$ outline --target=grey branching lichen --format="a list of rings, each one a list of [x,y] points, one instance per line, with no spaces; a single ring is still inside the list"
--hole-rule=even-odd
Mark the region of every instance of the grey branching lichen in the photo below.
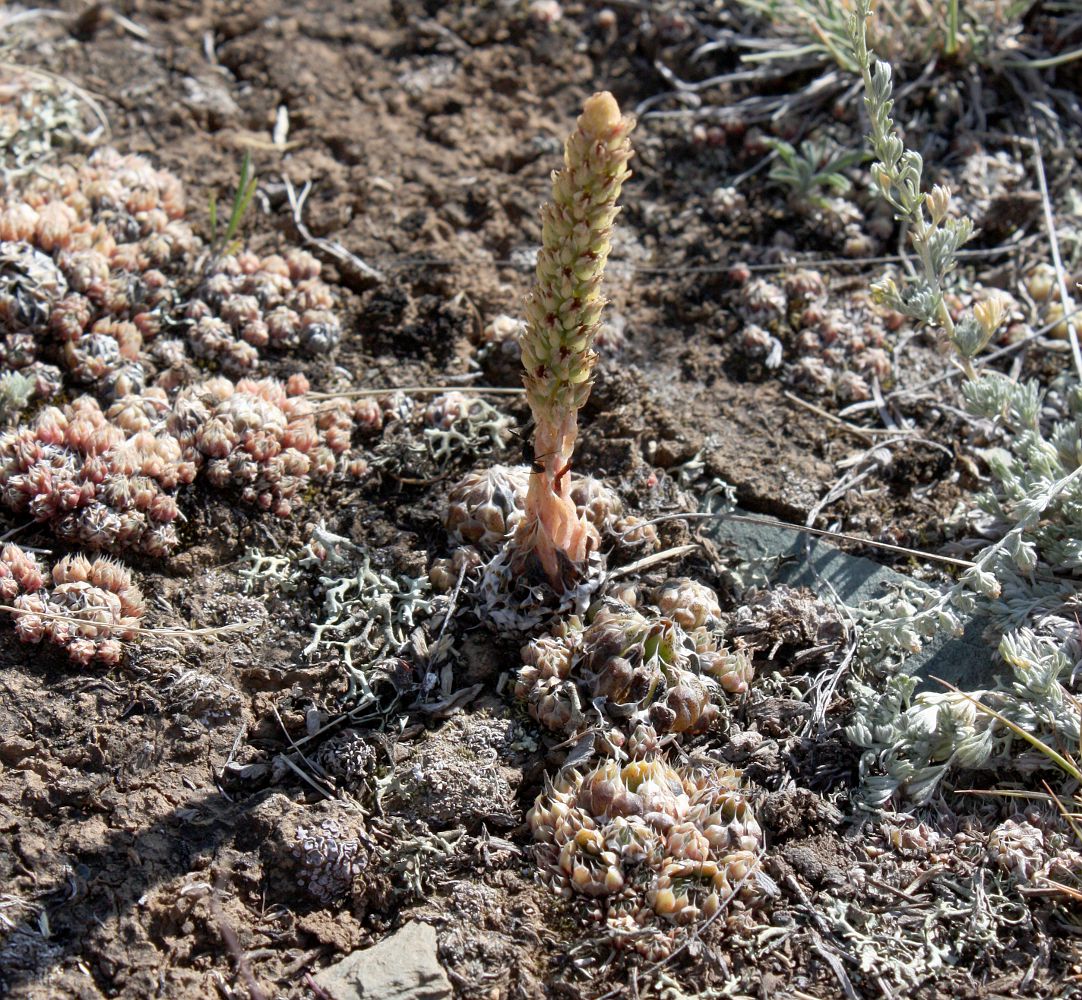
[[[398,668],[396,658],[408,652],[430,665],[447,653],[453,639],[449,632],[430,645],[424,635],[422,626],[446,610],[447,598],[433,593],[427,577],[392,576],[374,566],[368,554],[359,545],[318,525],[303,548],[286,556],[269,555],[252,549],[247,552],[240,573],[249,592],[271,589],[292,593],[306,586],[321,602],[311,626],[313,636],[303,652],[305,656],[328,655],[340,658],[349,686],[344,698],[373,699],[372,680]]]
[[[443,468],[447,468],[457,455],[479,454],[503,448],[512,436],[512,420],[482,398],[452,391],[438,397],[426,408],[424,435],[430,455]]]

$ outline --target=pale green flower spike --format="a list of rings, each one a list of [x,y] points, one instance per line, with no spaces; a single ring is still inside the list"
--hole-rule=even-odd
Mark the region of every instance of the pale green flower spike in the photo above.
[[[542,208],[542,247],[538,257],[535,287],[526,300],[527,328],[521,344],[527,398],[536,424],[534,447],[536,462],[526,502],[526,515],[515,538],[521,552],[535,554],[553,585],[560,589],[568,575],[575,576],[599,541],[594,527],[579,517],[569,496],[571,459],[577,434],[577,413],[589,397],[597,356],[591,348],[605,301],[599,291],[605,264],[610,251],[612,226],[619,210],[615,204],[629,173],[631,118],[622,115],[612,94],[603,91],[590,97],[565,147],[564,169],[553,174],[553,201]]]

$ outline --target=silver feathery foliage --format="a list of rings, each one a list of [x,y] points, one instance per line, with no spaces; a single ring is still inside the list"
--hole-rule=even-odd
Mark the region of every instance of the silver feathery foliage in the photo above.
[[[870,11],[870,0],[861,0],[849,25],[854,56],[864,78],[875,163],[871,173],[879,190],[910,228],[910,237],[921,264],[921,274],[901,292],[889,280],[876,286],[881,299],[910,316],[945,330],[966,378],[962,392],[970,414],[997,424],[1003,445],[983,452],[995,485],[978,498],[982,534],[990,539],[952,586],[942,591],[914,582],[899,592],[854,611],[862,626],[857,672],[850,689],[855,709],[846,734],[863,749],[861,802],[870,809],[883,808],[896,793],[918,803],[928,800],[950,769],[1010,767],[1017,771],[1048,765],[1048,760],[992,713],[996,713],[1028,735],[1072,756],[1080,749],[1080,703],[1073,693],[1082,659],[1078,619],[1082,599],[1082,387],[1075,376],[1064,373],[1044,391],[1035,383],[1018,383],[995,371],[978,372],[970,360],[986,345],[1002,318],[1002,303],[987,299],[954,325],[942,303],[942,283],[972,226],[968,219],[947,219],[950,192],[940,186],[921,194],[922,158],[905,147],[890,115],[893,105],[890,66],[873,58],[866,45],[864,23]],[[915,693],[917,680],[907,672],[907,658],[942,633],[961,635],[964,617],[976,613],[988,619],[989,657],[1004,667],[988,690]]]

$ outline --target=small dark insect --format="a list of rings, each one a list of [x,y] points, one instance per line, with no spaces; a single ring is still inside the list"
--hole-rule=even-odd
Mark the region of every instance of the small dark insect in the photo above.
[[[523,462],[531,465],[532,474],[544,474],[546,470],[545,463],[546,459],[553,456],[555,452],[539,455],[534,454],[532,435],[532,424],[523,432],[522,447]],[[553,492],[559,493],[561,486],[561,480],[572,470],[572,463],[570,459],[563,468],[558,470],[553,481]]]
[[[516,436],[521,438],[522,446],[522,460],[524,464],[530,464],[536,468],[536,462],[534,453],[533,434],[535,424],[531,418],[527,425],[519,430],[512,431]]]
[[[546,471],[545,460],[555,454],[554,452],[538,456],[534,456],[529,459],[532,469],[533,474],[542,474]]]

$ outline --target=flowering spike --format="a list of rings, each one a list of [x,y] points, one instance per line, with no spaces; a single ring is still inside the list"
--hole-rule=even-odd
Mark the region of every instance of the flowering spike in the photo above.
[[[521,551],[535,553],[554,587],[563,586],[562,560],[580,569],[599,540],[595,529],[577,513],[570,496],[570,465],[577,433],[577,414],[588,398],[597,357],[591,348],[605,301],[598,290],[611,245],[611,230],[618,211],[616,201],[627,176],[633,118],[622,116],[614,96],[605,91],[590,97],[565,147],[564,170],[553,173],[553,200],[542,209],[543,244],[538,257],[535,287],[526,299],[527,328],[521,342],[527,397],[536,426],[534,448],[537,462],[530,480],[525,516],[515,537]]]

